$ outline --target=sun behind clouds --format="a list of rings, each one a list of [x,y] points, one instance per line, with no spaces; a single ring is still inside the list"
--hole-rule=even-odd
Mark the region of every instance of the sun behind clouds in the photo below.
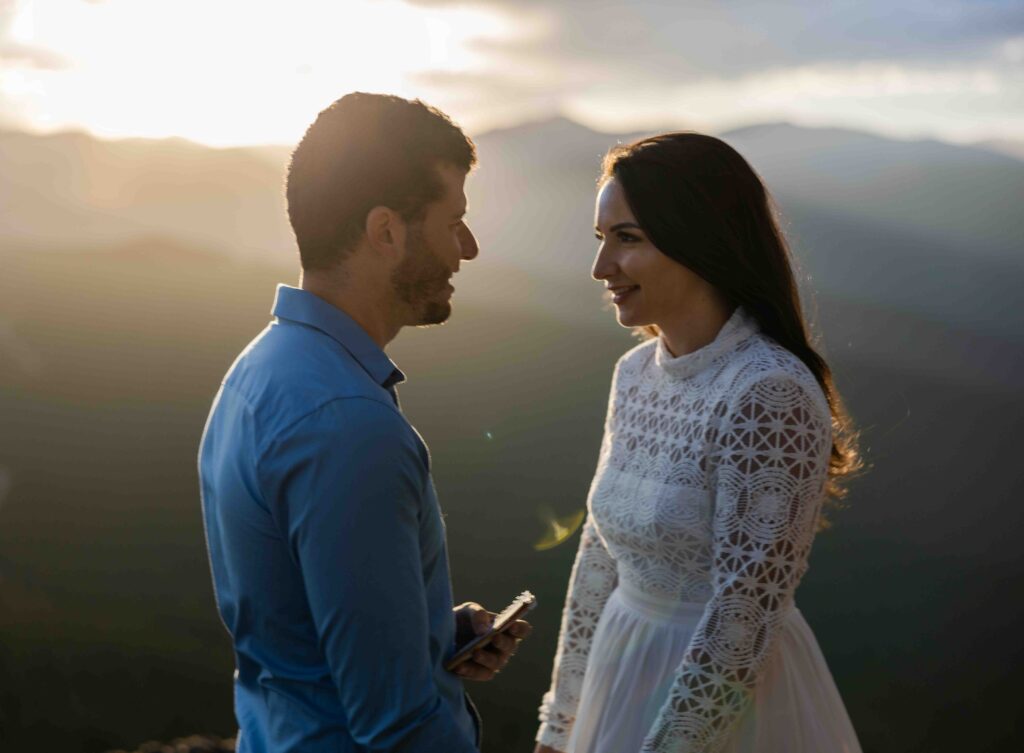
[[[45,129],[82,127],[103,136],[181,136],[217,146],[271,142],[294,143],[317,112],[340,95],[353,90],[388,92],[410,97],[426,95],[411,83],[423,71],[470,71],[477,61],[471,43],[476,38],[501,36],[506,25],[501,17],[486,11],[461,8],[427,9],[395,0],[348,0],[342,4],[309,0],[262,4],[232,0],[104,0],[47,0],[43,2],[6,3],[7,23],[0,30],[5,48],[22,51],[18,60],[7,54],[0,69],[0,106],[27,126]],[[36,65],[33,60],[62,60],[62,65]]]

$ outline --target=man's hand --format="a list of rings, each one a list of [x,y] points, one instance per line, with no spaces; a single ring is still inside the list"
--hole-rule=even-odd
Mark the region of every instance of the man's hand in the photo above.
[[[504,632],[494,637],[489,645],[474,652],[471,658],[465,661],[452,671],[466,680],[489,681],[504,668],[517,649],[520,642],[532,632],[532,626],[524,620],[517,620]],[[496,615],[475,602],[467,602],[455,608],[456,630],[457,645],[462,645],[476,636],[488,631]]]

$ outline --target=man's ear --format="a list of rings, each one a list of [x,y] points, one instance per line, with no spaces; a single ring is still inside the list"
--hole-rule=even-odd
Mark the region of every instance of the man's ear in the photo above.
[[[398,212],[384,206],[376,206],[368,212],[365,225],[365,233],[368,244],[375,253],[387,258],[396,259],[400,257],[405,246],[407,228],[405,222]]]

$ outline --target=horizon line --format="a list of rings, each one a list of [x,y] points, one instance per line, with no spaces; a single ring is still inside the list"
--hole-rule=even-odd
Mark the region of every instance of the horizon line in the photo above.
[[[785,126],[808,131],[842,131],[867,135],[886,140],[910,143],[932,141],[958,147],[985,147],[1000,143],[1020,146],[1020,151],[1024,155],[1024,139],[1014,139],[993,135],[972,140],[951,139],[935,134],[900,135],[854,125],[835,123],[805,123],[795,119],[772,119],[735,124],[721,129],[700,129],[700,132],[721,136],[749,129]],[[132,135],[111,136],[96,132],[84,125],[65,126],[48,129],[11,123],[0,125],[0,134],[18,134],[39,137],[82,136],[106,143],[129,142],[180,142],[202,148],[221,151],[273,149],[293,149],[296,144],[281,142],[254,142],[228,145],[208,142],[176,134],[160,136]],[[687,128],[685,124],[672,125],[664,123],[657,127],[613,131],[597,128],[569,115],[555,112],[549,115],[529,118],[514,123],[484,128],[479,133],[464,128],[473,140],[477,140],[501,133],[541,126],[560,121],[564,121],[582,130],[611,139],[664,132],[694,130]]]

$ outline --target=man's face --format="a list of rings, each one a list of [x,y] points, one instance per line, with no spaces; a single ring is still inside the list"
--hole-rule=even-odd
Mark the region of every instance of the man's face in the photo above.
[[[459,270],[460,261],[474,259],[478,252],[478,245],[464,218],[467,206],[464,188],[466,173],[455,166],[441,164],[438,169],[444,188],[442,198],[428,205],[421,220],[410,223],[404,256],[392,275],[392,283],[398,302],[409,310],[407,324],[414,325],[438,324],[447,320],[451,313],[451,298],[455,288],[450,283],[451,276]]]

